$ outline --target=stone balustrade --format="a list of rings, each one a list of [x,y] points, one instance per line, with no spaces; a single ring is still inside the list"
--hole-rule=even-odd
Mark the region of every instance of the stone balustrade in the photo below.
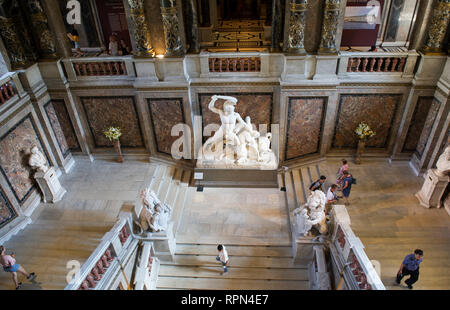
[[[112,275],[120,271],[122,267],[121,263],[128,254],[136,250],[138,241],[134,239],[131,230],[131,215],[128,211],[121,214],[119,219],[110,231],[105,234],[100,243],[80,269],[79,274],[66,286],[65,290],[82,290],[105,289],[112,289],[109,282],[113,278]]]
[[[127,71],[126,69],[125,62],[121,61],[113,61],[109,62],[74,62],[73,65],[77,76],[108,76],[127,75]]]
[[[403,72],[405,65],[407,57],[349,57],[347,67],[347,72]]]
[[[338,75],[341,77],[348,76],[352,76],[356,77],[360,76],[365,77],[372,75],[377,76],[382,75],[393,76],[397,76],[409,78],[413,76],[416,63],[419,54],[413,50],[406,52],[340,52],[339,59]]]
[[[384,290],[385,288],[381,280],[374,267],[373,263],[367,256],[364,250],[364,247],[360,239],[356,237],[350,226],[350,219],[344,205],[334,205],[332,212],[332,216],[333,232],[330,244],[330,248],[335,285],[343,280],[345,289],[356,290]]]
[[[260,72],[261,68],[261,57],[209,57],[209,72]]]

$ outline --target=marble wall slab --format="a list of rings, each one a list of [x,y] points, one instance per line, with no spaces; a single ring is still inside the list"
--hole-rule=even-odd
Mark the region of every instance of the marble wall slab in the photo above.
[[[49,101],[48,103],[44,105],[44,108],[51,125],[51,127],[58,143],[61,153],[65,159],[70,153],[70,150],[63,131],[54,108],[52,101]]]
[[[111,126],[117,126],[121,128],[123,134],[120,138],[120,142],[123,147],[143,147],[144,145],[134,97],[129,96],[117,97],[106,97],[80,97],[80,98],[92,136],[94,141],[95,147],[112,147],[113,145],[103,134],[104,130]]]
[[[6,196],[2,190],[0,188],[0,228],[8,223],[13,219],[16,217],[16,213],[7,199]]]
[[[425,121],[419,140],[417,144],[416,151],[417,156],[420,158],[422,157],[425,147],[430,137],[430,134],[432,130],[436,117],[440,108],[440,103],[435,97],[433,100]]]
[[[182,98],[173,98],[169,99],[165,98],[154,98],[150,99],[147,99],[150,113],[150,117],[154,136],[156,143],[157,151],[171,155],[171,147],[174,141],[180,137],[177,136],[171,136],[172,127],[180,123],[185,123],[185,118],[183,110],[183,102]]]
[[[362,120],[365,122],[376,132],[376,136],[369,139],[366,144],[367,147],[386,148],[389,138],[396,112],[401,100],[402,95],[398,94],[341,94],[340,96],[338,112],[332,146],[336,148],[356,148],[358,140],[354,130]]]
[[[416,105],[410,125],[403,148],[403,151],[415,151],[418,144],[419,139],[425,124],[426,119],[433,102],[433,97],[419,97],[417,101]]]
[[[29,114],[19,122],[0,138],[0,169],[16,198],[21,205],[35,188],[35,183],[31,176],[31,171],[28,162],[30,151],[33,146],[37,146],[47,157],[47,163],[50,162],[44,148],[41,140],[37,132],[34,122]]]
[[[291,97],[288,101],[288,111],[287,130],[285,142],[285,159],[287,160],[297,158],[302,156],[319,152],[326,107],[326,97],[305,97],[301,98]]]
[[[246,116],[250,116],[252,124],[255,124],[257,130],[260,124],[266,124],[268,133],[270,130],[270,126],[272,122],[273,96],[273,93],[202,93],[198,95],[198,101],[200,104],[200,111],[202,118],[202,124],[203,128],[209,124],[213,124],[214,123],[220,125],[221,123],[219,115],[209,110],[208,105],[212,96],[216,94],[232,96],[237,98],[238,101],[234,111],[238,112],[244,120]],[[224,100],[220,99],[215,102],[215,108],[222,109]],[[209,137],[203,137],[204,142]]]
[[[75,130],[71,120],[66,106],[64,100],[56,100],[52,99],[52,105],[57,117],[59,123],[64,134],[65,139],[70,150],[73,151],[80,151],[80,146],[78,140],[76,136]]]

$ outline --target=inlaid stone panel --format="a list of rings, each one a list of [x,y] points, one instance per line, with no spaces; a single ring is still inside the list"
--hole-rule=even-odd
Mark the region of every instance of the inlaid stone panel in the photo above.
[[[424,150],[429,138],[432,129],[437,115],[440,107],[440,103],[435,97],[433,100],[425,121],[419,140],[417,144],[416,151],[417,155],[421,158]]]
[[[3,191],[0,188],[0,228],[2,227],[12,220],[16,215],[16,213],[13,208],[12,208]]]
[[[433,102],[433,97],[419,97],[412,117],[408,131],[403,149],[403,151],[415,151],[422,131],[424,128],[425,123],[428,113]]]
[[[59,121],[55,110],[52,102],[50,100],[44,107],[46,113],[51,125],[51,127],[55,136],[59,147],[61,152],[62,153],[64,158],[70,153],[70,150],[63,131]]]
[[[31,170],[28,163],[31,147],[36,146],[45,154],[45,152],[30,115],[29,115],[15,125],[13,128],[0,138],[0,169],[7,181],[17,200],[21,203],[25,200],[35,187],[35,183],[31,176]]]
[[[367,147],[383,148],[387,147],[387,144],[391,131],[397,108],[399,106],[402,95],[396,94],[345,94],[340,96],[340,100],[338,113],[332,147],[341,148],[356,148],[358,140],[357,135],[353,132],[361,121],[366,122],[377,134],[366,142]]]
[[[171,136],[172,127],[180,123],[185,123],[182,99],[178,98],[176,99],[148,99],[148,102],[152,126],[158,152],[169,154],[171,154],[171,147],[174,141],[180,137],[178,136]]]
[[[320,144],[326,100],[326,97],[316,97],[312,98],[289,98],[288,109],[287,132],[285,150],[285,159],[287,160],[319,152],[319,148]]]
[[[144,145],[135,102],[133,97],[80,97],[81,101],[86,114],[87,121],[96,147],[112,147],[113,143],[106,138],[103,132],[107,128],[111,126],[120,127],[122,132],[120,139],[120,144],[124,147],[142,147]]]
[[[64,100],[52,100],[52,105],[57,117],[59,123],[63,132],[68,146],[71,151],[80,151],[80,146],[71,120],[66,106]]]
[[[246,116],[250,116],[252,124],[255,124],[257,130],[260,124],[267,124],[267,131],[270,131],[270,127],[272,119],[272,115],[273,93],[216,93],[217,95],[224,95],[236,97],[238,101],[235,107],[235,111],[241,115],[244,120]],[[220,125],[221,123],[219,115],[209,110],[208,107],[211,98],[215,93],[210,93],[206,94],[198,94],[202,117],[202,122],[203,128],[209,124],[216,124]],[[219,109],[223,109],[223,104],[225,100],[220,99],[215,102],[215,107]],[[203,137],[204,142],[209,137]]]

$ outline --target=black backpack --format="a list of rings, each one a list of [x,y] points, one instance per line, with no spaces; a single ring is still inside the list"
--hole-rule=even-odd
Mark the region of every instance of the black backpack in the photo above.
[[[357,182],[356,178],[353,178],[353,175],[352,178],[352,184],[357,184]]]

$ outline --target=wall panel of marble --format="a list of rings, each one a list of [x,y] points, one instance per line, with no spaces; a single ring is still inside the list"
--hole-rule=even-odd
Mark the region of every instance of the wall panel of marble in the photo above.
[[[52,99],[51,103],[55,112],[58,121],[60,125],[66,141],[68,146],[71,151],[79,151],[80,147],[79,143],[77,139],[75,131],[66,106],[64,100],[56,100]]]
[[[17,215],[15,211],[6,197],[6,196],[2,189],[0,189],[0,228],[7,224],[8,223],[16,217]]]
[[[304,98],[290,97],[288,103],[288,109],[287,130],[285,142],[285,160],[294,159],[305,155],[317,153],[319,152],[326,107],[326,97],[302,97]]]
[[[392,130],[393,124],[397,109],[401,101],[402,95],[398,94],[341,94],[339,102],[338,112],[332,146],[336,148],[356,148],[358,140],[354,130],[362,120],[366,122],[377,134],[366,142],[366,147],[387,148],[388,141]]]
[[[170,99],[166,98],[153,98],[151,99],[147,99],[150,113],[150,118],[154,136],[156,143],[157,151],[163,153],[170,155],[171,153],[171,147],[174,141],[180,137],[176,136],[171,136],[172,127],[180,123],[186,123],[183,108],[183,98],[177,98]]]
[[[134,98],[130,96],[118,97],[108,97],[80,97],[81,103],[88,123],[89,129],[92,135],[95,147],[111,147],[114,145],[104,135],[104,130],[111,126],[117,126],[121,128],[123,134],[120,138],[120,142],[123,147],[144,147],[141,128],[138,117],[136,104]]]
[[[33,146],[37,146],[43,153],[47,155],[47,161],[50,163],[49,159],[37,130],[36,125],[30,114],[29,114],[13,126],[10,130],[0,137],[0,170],[7,182],[18,202],[22,204],[36,187],[34,181],[31,177],[31,171],[28,162],[30,151]]]
[[[202,117],[202,122],[203,128],[209,124],[221,124],[219,115],[209,110],[208,105],[212,96],[216,94],[233,96],[237,98],[238,102],[235,111],[239,113],[244,118],[250,116],[252,124],[254,124],[258,130],[260,124],[267,124],[267,130],[270,131],[270,126],[272,123],[273,93],[236,93],[218,92],[216,93],[202,93],[198,94],[198,101],[200,104],[200,113]],[[215,108],[222,109],[224,100],[220,99],[215,102]],[[203,137],[204,142],[209,137]]]
[[[70,149],[59,121],[55,110],[52,101],[49,101],[48,103],[44,105],[44,108],[47,116],[50,122],[51,127],[55,136],[60,150],[64,158],[66,158],[70,153]]]
[[[422,131],[424,128],[425,123],[428,113],[433,102],[433,97],[419,97],[412,117],[406,138],[402,151],[415,151]]]
[[[440,108],[440,102],[435,98],[434,98],[428,112],[419,140],[417,144],[416,151],[418,158],[421,158],[422,156],[427,143],[430,137],[431,132],[436,118]]]

